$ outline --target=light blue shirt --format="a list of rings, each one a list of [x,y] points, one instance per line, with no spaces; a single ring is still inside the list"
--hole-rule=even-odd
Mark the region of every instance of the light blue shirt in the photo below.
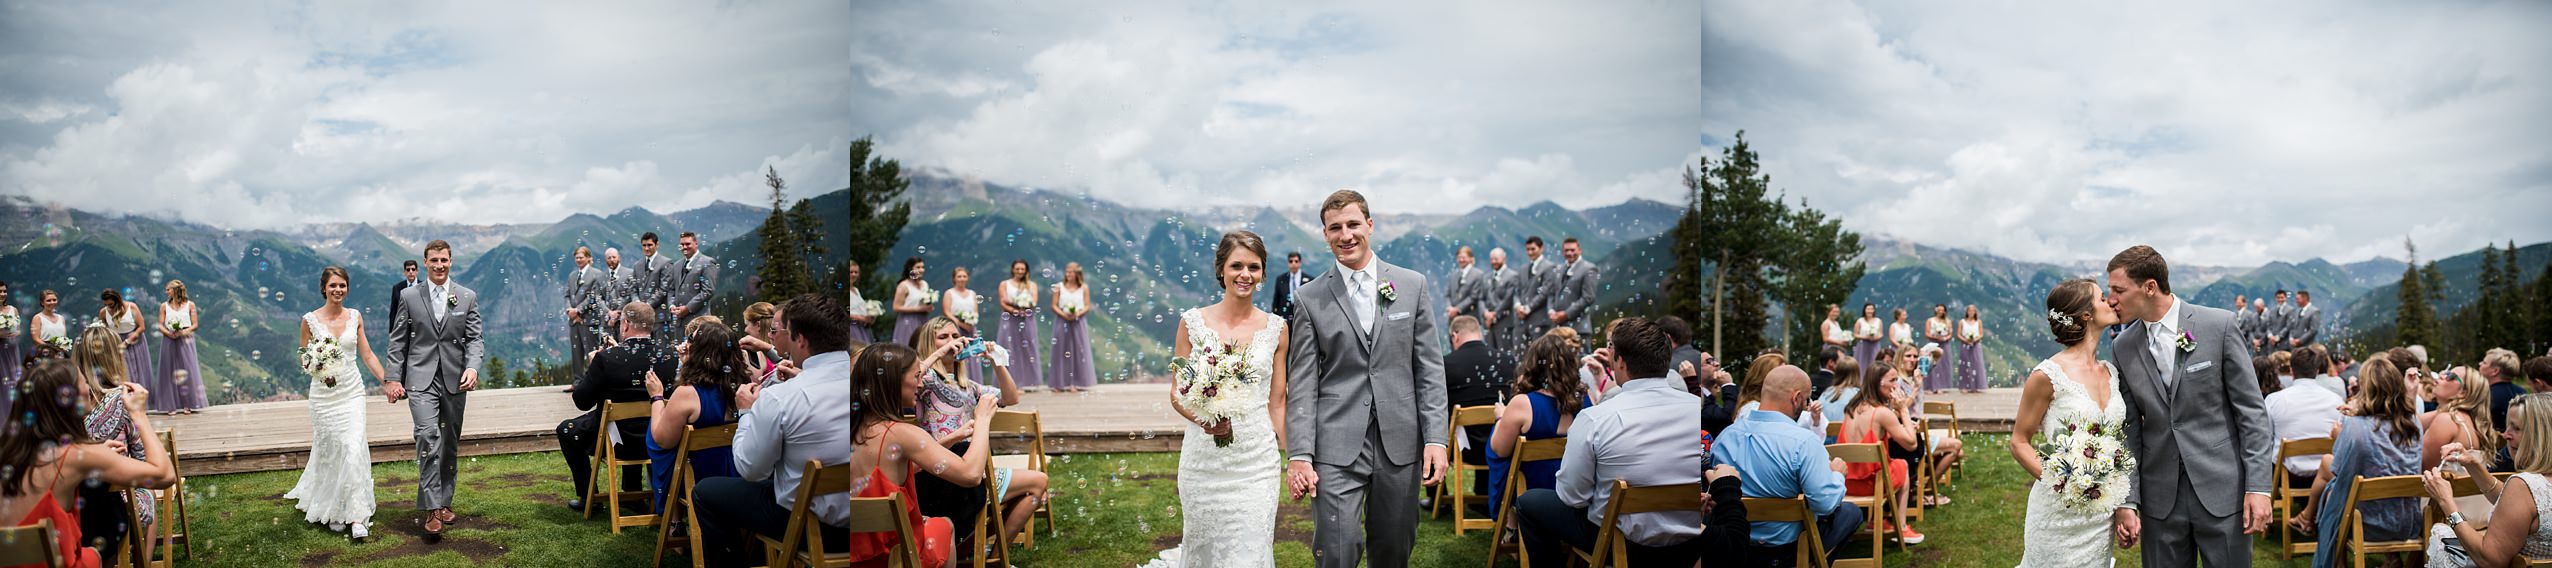
[[[1613,481],[1624,480],[1637,487],[1702,483],[1700,398],[1684,390],[1681,382],[1649,377],[1626,382],[1601,404],[1581,410],[1571,425],[1560,470],[1555,477],[1554,491],[1568,507],[1585,507],[1589,522],[1602,524]],[[1701,535],[1702,514],[1697,510],[1688,512],[1663,512],[1628,515],[1619,520],[1619,530],[1633,542],[1648,546],[1671,546]]]
[[[1829,458],[1820,433],[1798,428],[1794,419],[1775,412],[1752,411],[1724,430],[1711,447],[1711,455],[1717,463],[1729,464],[1741,471],[1742,496],[1757,498],[1789,498],[1805,495],[1811,511],[1820,516],[1830,515],[1841,505],[1845,487],[1841,476],[1829,467]],[[1777,546],[1796,542],[1802,528],[1796,522],[1757,522],[1752,524],[1750,538],[1755,546]]]
[[[809,356],[796,378],[764,388],[752,408],[740,414],[732,449],[735,466],[743,479],[757,481],[774,478],[774,500],[784,508],[793,505],[806,461],[812,459],[831,466],[847,462],[851,456],[849,354],[841,350]],[[816,498],[811,507],[819,520],[836,527],[848,524],[848,494],[836,494]]]

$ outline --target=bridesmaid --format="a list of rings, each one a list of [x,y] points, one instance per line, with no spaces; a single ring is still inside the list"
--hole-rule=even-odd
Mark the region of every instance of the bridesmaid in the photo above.
[[[1911,325],[1906,321],[1907,313],[1903,308],[1896,308],[1891,310],[1893,318],[1888,327],[1888,339],[1890,343],[1898,352],[1903,353],[1914,352],[1914,346]]]
[[[165,286],[167,301],[160,306],[159,332],[165,339],[160,355],[157,377],[148,387],[151,411],[175,414],[191,414],[206,406],[206,397],[199,366],[196,346],[193,340],[199,327],[200,315],[187,294],[185,283],[171,279]]]
[[[971,270],[961,266],[952,268],[951,277],[952,287],[942,292],[942,315],[958,326],[961,335],[968,338],[982,338],[978,326],[980,315],[980,295],[970,289]],[[983,376],[982,357],[966,358],[962,364],[969,376]]]
[[[925,301],[932,290],[924,280],[926,265],[918,256],[908,258],[904,264],[904,279],[898,282],[892,304],[897,317],[894,332],[894,344],[910,344],[910,339],[931,316],[932,302]]]
[[[1030,265],[1023,259],[1013,261],[1010,270],[1010,279],[1003,281],[998,292],[1003,312],[999,329],[999,341],[1010,350],[1010,368],[1018,384],[1028,391],[1040,390],[1043,385],[1039,364],[1040,352],[1036,330],[1034,309],[1037,305],[1038,285],[1029,278]]]
[[[1957,329],[1960,356],[1957,371],[1961,390],[1970,393],[1981,393],[1987,386],[1981,345],[1983,330],[1978,309],[1973,303],[1966,306],[1964,319],[1958,322]]]
[[[141,307],[138,303],[126,300],[116,289],[103,290],[100,297],[103,306],[98,315],[98,321],[103,323],[119,338],[126,368],[125,377],[154,376],[154,360],[145,342],[147,330],[141,326],[147,321],[138,313]]]
[[[59,296],[55,291],[47,289],[39,292],[39,313],[30,318],[28,325],[35,347],[32,351],[39,357],[69,358],[69,351],[58,346],[69,345],[68,326],[64,315],[57,313],[60,302]]]
[[[875,314],[863,315],[865,301],[859,291],[858,284],[861,278],[861,265],[856,261],[848,262],[849,302],[846,306],[852,306],[851,311],[854,315],[849,316],[852,322],[849,337],[853,345],[862,345],[874,343],[871,327],[875,320]]]
[[[25,355],[18,347],[17,338],[22,334],[29,324],[10,300],[9,283],[0,280],[0,380],[12,386],[21,378]]]
[[[1952,343],[1952,324],[1944,304],[1936,304],[1931,318],[1926,320],[1924,336],[1928,344],[1944,352],[1935,356],[1932,364],[1926,373],[1925,386],[1930,393],[1942,393],[1952,388],[1954,382],[1946,350]]]
[[[1853,327],[1854,346],[1853,351],[1857,363],[1865,370],[1879,368],[1871,366],[1881,362],[1876,360],[1884,344],[1883,323],[1879,318],[1874,304],[1865,303]]]
[[[1050,309],[1059,319],[1052,336],[1047,380],[1056,390],[1067,392],[1079,392],[1096,385],[1097,379],[1085,320],[1095,306],[1089,302],[1083,271],[1079,263],[1068,263],[1063,281],[1055,287],[1055,301]]]
[[[1820,327],[1822,331],[1821,340],[1827,346],[1836,348],[1841,351],[1848,352],[1852,349],[1850,333],[1838,322],[1840,316],[1839,305],[1829,304],[1827,308],[1825,318],[1822,322]]]

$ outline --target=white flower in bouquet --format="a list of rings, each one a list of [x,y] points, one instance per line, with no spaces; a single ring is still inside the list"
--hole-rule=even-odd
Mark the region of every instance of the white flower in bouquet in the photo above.
[[[297,353],[300,366],[313,377],[322,379],[324,384],[331,387],[335,386],[335,379],[343,370],[346,363],[344,346],[332,338],[319,338],[298,348]]]
[[[2065,430],[2040,443],[2038,448],[2050,490],[2057,494],[2062,505],[2080,510],[2103,511],[2113,509],[2123,501],[2135,462],[2120,438],[2124,431],[2116,425],[2103,422],[2069,422],[2064,423]]]
[[[19,329],[21,322],[20,316],[15,313],[0,314],[0,329],[11,330]]]
[[[1229,421],[1248,413],[1248,386],[1258,380],[1250,355],[1237,346],[1227,344],[1195,351],[1188,357],[1171,361],[1178,387],[1176,395],[1181,405],[1191,411],[1203,422]],[[1226,433],[1213,437],[1217,447],[1226,447],[1233,442],[1232,434]]]
[[[1083,303],[1074,298],[1068,296],[1059,301],[1057,307],[1067,315],[1078,316],[1086,309]]]
[[[923,290],[919,297],[919,305],[929,305],[936,304],[940,301],[941,293],[936,290]]]
[[[1011,306],[1018,308],[1025,308],[1032,307],[1035,303],[1035,296],[1024,289],[1015,289],[1008,295],[1008,301]]]
[[[969,326],[977,325],[980,316],[975,311],[959,311],[954,314],[956,320]]]
[[[69,336],[55,336],[44,340],[46,345],[66,353],[72,350],[74,342]]]
[[[880,301],[872,300],[864,300],[862,303],[864,309],[860,315],[865,316],[877,316],[882,314],[884,309]]]

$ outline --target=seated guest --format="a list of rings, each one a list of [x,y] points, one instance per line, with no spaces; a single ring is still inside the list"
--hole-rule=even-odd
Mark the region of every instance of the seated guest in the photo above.
[[[1837,360],[1850,359],[1843,348],[1828,345],[1820,348],[1814,360],[1811,375],[1814,397],[1824,398],[1827,390],[1833,387],[1837,376],[1844,376],[1848,377],[1853,375],[1837,373]]]
[[[1765,377],[1774,370],[1786,364],[1786,357],[1777,353],[1764,353],[1755,357],[1749,367],[1749,381],[1740,391],[1741,404],[1736,412],[1737,420],[1742,421],[1761,407]],[[1820,403],[1810,402],[1794,416],[1794,423],[1800,427],[1816,434],[1822,439],[1827,420]]]
[[[1832,369],[1841,380],[1830,385],[1812,404],[1820,409],[1821,422],[1844,422],[1851,402],[1857,399],[1862,391],[1863,375],[1878,369],[1863,369],[1854,358],[1844,357],[1830,363]]]
[[[1909,464],[1923,456],[1921,434],[1910,411],[1911,398],[1903,395],[1906,388],[1896,365],[1876,364],[1862,373],[1858,393],[1847,405],[1847,418],[1840,434],[1842,443],[1880,444],[1886,451],[1888,464],[1849,464],[1846,474],[1847,495],[1864,497],[1875,495],[1882,466],[1890,487],[1895,490],[1890,502],[1900,504],[1909,502],[1912,486],[1908,482]],[[1907,507],[1891,507],[1897,539],[1908,545],[1921,543],[1926,537],[1915,531],[1905,519]],[[1874,360],[1884,362],[1894,358],[1893,347],[1882,347]],[[1878,532],[1887,533],[1891,526],[1882,521]]]
[[[973,431],[962,455],[939,445],[935,436],[902,420],[900,408],[916,407],[921,370],[943,359],[957,356],[956,346],[945,346],[918,365],[910,348],[894,344],[878,344],[863,350],[852,370],[851,407],[853,436],[851,470],[859,476],[854,483],[857,497],[881,497],[894,494],[904,495],[907,520],[931,542],[953,545],[953,526],[944,518],[925,518],[919,507],[920,497],[915,488],[918,479],[941,479],[963,486],[979,486],[984,480],[990,449],[989,430]],[[854,566],[884,566],[887,553],[900,543],[893,533],[861,533],[852,537],[848,549]],[[942,548],[917,551],[924,567],[934,568],[945,564],[953,550]],[[983,416],[997,411],[997,399],[988,397],[977,400],[971,411]]]
[[[2420,414],[2417,420],[2421,430],[2421,469],[2445,468],[2449,473],[2469,474],[2461,465],[2443,462],[2443,448],[2452,443],[2494,454],[2497,450],[2497,436],[2490,435],[2498,430],[2489,421],[2486,392],[2479,376],[2467,369],[2437,374],[2432,389],[2439,410]]]
[[[1617,319],[1608,330],[1608,347],[1596,355],[1618,377],[1627,378],[1605,402],[1582,410],[1572,429],[1554,489],[1535,489],[1520,496],[1516,505],[1526,549],[1537,565],[1558,566],[1572,554],[1567,547],[1592,548],[1615,480],[1639,487],[1701,483],[1702,450],[1694,441],[1700,436],[1699,398],[1664,379],[1673,349],[1666,334],[1641,317]],[[1642,566],[1684,566],[1700,559],[1703,516],[1699,510],[1623,515],[1614,526],[1628,542],[1628,564]]]
[[[1451,343],[1456,348],[1442,358],[1447,390],[1448,410],[1469,406],[1495,406],[1502,398],[1502,387],[1513,379],[1512,366],[1488,348],[1478,319],[1466,315],[1454,317],[1448,325]],[[1475,465],[1489,464],[1484,452],[1494,425],[1478,425],[1465,428],[1465,440],[1461,441],[1460,457],[1464,463]],[[1487,495],[1489,484],[1482,476],[1473,476],[1473,495]]]
[[[803,294],[782,304],[778,327],[772,331],[775,342],[792,360],[804,362],[799,377],[764,388],[754,384],[740,387],[735,395],[738,427],[732,447],[738,477],[704,478],[695,490],[703,527],[698,527],[711,550],[706,556],[727,565],[747,563],[747,549],[737,531],[782,537],[808,460],[832,465],[850,462],[852,449],[850,407],[844,400],[849,393],[848,313],[827,295]],[[815,499],[809,512],[821,522],[827,548],[842,551],[847,544],[848,496],[836,494]],[[905,456],[925,455],[929,450],[906,443]]]
[[[2272,435],[2281,440],[2326,438],[2343,416],[2337,407],[2344,403],[2343,391],[2334,391],[2321,387],[2317,381],[2301,380],[2291,387],[2279,388],[2274,373],[2259,372],[2255,375],[2265,396],[2265,406],[2272,425]],[[2291,486],[2306,486],[2327,457],[2322,455],[2289,457],[2285,462],[2286,483]],[[2318,356],[2308,349],[2297,353],[2293,360],[2299,376],[2319,373],[2321,369]],[[2254,368],[2265,369],[2268,364],[2266,356],[2254,357]]]
[[[705,428],[734,423],[734,395],[739,386],[753,382],[755,378],[742,350],[723,348],[738,337],[715,316],[705,315],[693,320],[673,389],[665,391],[659,375],[649,373],[645,390],[651,394],[652,408],[646,443],[650,460],[649,479],[654,488],[656,508],[661,512],[677,457],[685,436],[685,427]],[[692,475],[697,479],[736,476],[731,446],[704,449],[689,456]]]
[[[1733,381],[1733,377],[1721,367],[1720,361],[1713,355],[1704,352],[1699,375],[1702,376],[1699,393],[1704,397],[1703,420],[1705,430],[1715,437],[1738,418],[1737,410],[1743,389]]]
[[[935,436],[940,444],[956,452],[967,451],[968,435],[979,427],[973,408],[979,398],[995,398],[1001,406],[1016,405],[1021,391],[1009,371],[1007,354],[988,346],[971,357],[989,364],[998,386],[983,383],[972,371],[982,366],[964,364],[966,345],[978,339],[966,334],[958,322],[942,316],[926,321],[912,339],[914,352],[954,349],[954,356],[939,358],[923,368],[916,416],[923,429]],[[1043,471],[999,468],[983,486],[967,487],[948,483],[938,478],[925,478],[919,485],[924,514],[949,518],[958,526],[970,526],[979,516],[985,494],[999,495],[1002,503],[1004,536],[1023,531],[1048,485]]]
[[[1733,465],[1718,464],[1705,472],[1706,502],[1703,509],[1706,520],[1701,536],[1694,540],[1701,548],[1701,555],[1712,558],[1743,558],[1753,554],[1751,542],[1751,526],[1748,522],[1743,502],[1742,475]]]
[[[2489,382],[2489,389],[2491,423],[2496,427],[2503,427],[2507,424],[2506,410],[2511,401],[2525,393],[2524,387],[2520,386],[2521,378],[2520,361],[2514,351],[2503,349],[2492,349],[2486,353],[2478,372]],[[2501,445],[2491,469],[2495,473],[2516,471],[2509,447]]]
[[[127,399],[148,399],[148,391],[131,381],[120,338],[105,326],[91,325],[84,331],[74,349],[73,360],[79,369],[89,370],[88,387],[82,395],[89,413],[86,422],[90,436],[102,442],[116,442],[124,445],[124,455],[135,459],[147,459],[140,438],[147,434],[137,429]],[[122,489],[106,484],[89,484],[81,489],[75,512],[82,520],[82,532],[89,536],[103,556],[112,557],[122,546],[126,531],[128,509],[139,518],[146,535],[156,520],[155,502],[147,489],[136,488]],[[149,558],[152,543],[145,539],[137,543],[137,557]]]
[[[1657,325],[1668,334],[1676,348],[1669,364],[1669,369],[1676,372],[1684,381],[1687,391],[1698,396],[1707,396],[1701,385],[1714,370],[1703,368],[1706,355],[1693,344],[1693,331],[1686,321],[1676,316],[1666,316],[1656,320]]]
[[[2290,386],[2298,379],[2291,366],[2292,352],[2284,350],[2267,353],[2268,367],[2256,369],[2256,372],[2265,372],[2272,375],[2281,387]]]
[[[2308,505],[2288,524],[2299,532],[2310,533],[2325,527],[2317,525],[2317,520],[2326,519],[2339,522],[2355,478],[2417,474],[2418,470],[2419,435],[2402,373],[2386,358],[2370,358],[2361,371],[2360,391],[2349,403],[2354,412],[2342,419],[2335,434],[2332,461],[2317,475]],[[2416,500],[2404,498],[2363,503],[2358,510],[2364,520],[2367,540],[2402,540],[2417,534],[2419,520]],[[2318,530],[2319,550],[2338,550],[2341,530]],[[2316,555],[2315,568],[2336,567],[2342,554]]]
[[[31,368],[24,377],[20,392],[51,393],[80,393],[76,396],[23,396],[14,410],[19,413],[14,434],[0,438],[0,519],[17,519],[12,526],[27,526],[50,520],[59,535],[49,546],[57,550],[68,566],[94,568],[101,562],[98,550],[84,546],[81,518],[70,512],[82,486],[92,483],[159,489],[171,486],[178,480],[172,462],[157,436],[140,436],[147,460],[137,460],[91,436],[80,406],[91,388],[71,360],[48,359]],[[126,413],[140,431],[153,431],[143,398],[128,396],[122,402]]]
[[[1508,484],[1520,481],[1507,478],[1507,471],[1521,441],[1565,437],[1574,418],[1588,403],[1581,391],[1583,385],[1569,376],[1576,362],[1564,341],[1546,335],[1525,347],[1525,362],[1512,387],[1518,394],[1501,407],[1501,415],[1487,444],[1490,487],[1494,489],[1488,504],[1493,514],[1499,510]],[[1520,467],[1521,482],[1529,489],[1550,489],[1562,464],[1555,460],[1527,462]]]
[[[1811,398],[1808,373],[1793,366],[1781,366],[1761,376],[1761,410],[1746,414],[1715,440],[1709,453],[1715,463],[1732,465],[1743,474],[1743,497],[1783,499],[1805,496],[1810,509],[1818,518],[1820,545],[1831,557],[1863,523],[1864,511],[1841,501],[1844,494],[1843,477],[1832,464],[1820,433],[1797,428],[1796,418]],[[1795,522],[1755,522],[1751,530],[1752,555],[1760,566],[1788,566],[1795,557],[1795,544],[1802,528]]]
[[[766,302],[757,302],[747,306],[743,313],[744,323],[743,336],[737,338],[736,345],[743,352],[744,364],[752,373],[756,382],[766,386],[794,375],[798,370],[792,363],[779,355],[769,336],[769,332],[776,324],[777,306]]]
[[[651,334],[658,317],[649,305],[633,301],[620,309],[619,342],[591,353],[588,366],[569,390],[577,407],[585,413],[561,422],[557,428],[558,440],[571,477],[573,496],[566,502],[569,509],[584,510],[584,498],[592,493],[588,488],[597,435],[610,435],[600,431],[603,403],[647,402],[653,394],[644,383],[651,372],[660,377],[675,376],[677,360],[673,351],[659,344]],[[621,421],[614,425],[619,434],[613,437],[617,455],[633,457],[647,455],[644,443],[649,421],[643,417]],[[626,467],[621,475],[623,491],[640,491],[640,467]]]
[[[2428,566],[2460,567],[2485,566],[2524,566],[2530,560],[2552,559],[2552,523],[2541,522],[2552,514],[2552,483],[2545,476],[2552,473],[2552,394],[2538,393],[2519,396],[2508,406],[2508,426],[2503,435],[2512,438],[2509,445],[2518,473],[2511,478],[2522,483],[2504,483],[2489,474],[2470,477],[2493,506],[2488,513],[2492,530],[2483,530],[2462,519],[2471,512],[2461,509],[2450,484],[2452,475],[2438,468],[2421,473],[2432,502],[2446,515],[2445,522],[2429,526]],[[2469,471],[2478,471],[2493,458],[2481,450],[2453,447],[2449,461],[2459,463]]]
[[[2328,350],[2320,345],[2312,345],[2296,351],[2289,361],[2289,368],[2298,377],[2297,382],[2308,382],[2319,386],[2328,391],[2343,397],[2347,395],[2349,379],[2343,379],[2332,372],[2334,363]]]
[[[2552,355],[2545,355],[2526,360],[2521,366],[2523,373],[2531,388],[2531,392],[2540,393],[2552,392]]]

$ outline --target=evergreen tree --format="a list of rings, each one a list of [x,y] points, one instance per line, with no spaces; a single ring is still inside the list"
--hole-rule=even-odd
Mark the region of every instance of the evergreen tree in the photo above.
[[[896,268],[883,265],[887,253],[896,243],[910,216],[910,204],[902,198],[910,182],[901,176],[899,161],[870,155],[874,143],[870,138],[864,137],[851,143],[849,154],[850,205],[849,226],[850,258],[863,267],[864,283],[852,283],[861,288],[863,298],[891,298],[894,277],[878,277],[893,272]]]
[[[1701,198],[1701,172],[1708,169],[1708,158],[1698,164],[1684,168],[1683,183],[1688,191],[1686,209],[1669,233],[1673,264],[1662,285],[1665,300],[1664,313],[1681,317],[1698,329],[1707,322],[1703,317],[1704,296],[1708,293],[1702,268],[1705,255],[1702,246],[1704,227],[1699,206]]]
[[[2392,345],[2407,345],[2424,344],[2435,340],[2435,315],[2432,300],[2433,294],[2428,291],[2429,280],[2420,268],[2415,244],[2405,238],[2405,246],[2409,254],[2409,260],[2398,286],[2398,305],[2395,318],[2395,338]]]
[[[786,183],[776,172],[775,168],[766,166],[766,185],[771,188],[772,210],[759,230],[760,242],[757,252],[763,262],[758,273],[759,283],[757,298],[762,301],[777,303],[798,295],[814,291],[814,283],[807,265],[804,246],[799,241],[800,233],[791,229],[792,216],[789,211],[786,193]]]
[[[1711,295],[1704,304],[1711,308],[1710,318],[1695,327],[1709,332],[1711,350],[1733,360],[1743,360],[1771,345],[1763,336],[1769,324],[1769,284],[1764,276],[1768,261],[1776,256],[1779,244],[1765,237],[1781,230],[1780,203],[1768,196],[1769,176],[1761,172],[1757,157],[1739,131],[1732,146],[1723,149],[1721,159],[1700,178],[1697,206],[1704,229],[1697,247],[1716,270]]]
[[[1866,264],[1857,259],[1863,250],[1858,233],[1840,229],[1840,219],[1830,219],[1822,212],[1809,207],[1803,201],[1798,208],[1785,215],[1784,229],[1779,235],[1783,247],[1780,261],[1774,266],[1774,294],[1780,301],[1785,317],[1787,346],[1794,360],[1806,359],[1820,344],[1817,339],[1819,321],[1811,314],[1822,315],[1821,306],[1845,302],[1857,287],[1857,283],[1866,272]],[[1811,353],[1797,353],[1802,346]]]

